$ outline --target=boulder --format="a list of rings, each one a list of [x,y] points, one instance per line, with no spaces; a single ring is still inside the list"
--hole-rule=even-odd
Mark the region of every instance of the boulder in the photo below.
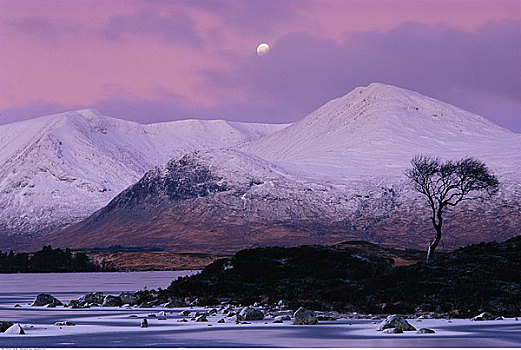
[[[13,334],[24,335],[25,333],[25,332],[21,326],[19,325],[21,324],[13,324],[13,325],[6,330],[5,330],[4,334]]]
[[[141,328],[147,328],[148,326],[148,322],[146,318],[142,320],[141,324]]]
[[[0,332],[4,332],[9,328],[14,325],[14,323],[10,321],[0,321]]]
[[[383,333],[390,334],[399,334],[403,333],[403,330],[400,328],[387,328],[383,330]]]
[[[293,324],[296,325],[313,325],[318,324],[318,320],[316,316],[314,311],[312,310],[305,309],[304,307],[300,307],[294,314],[294,319]]]
[[[226,323],[225,319],[222,318],[218,320],[217,323]]]
[[[476,316],[471,319],[473,321],[480,321],[491,320],[495,320],[497,316],[494,315],[488,312],[484,312]]]
[[[239,316],[241,316],[243,320],[247,321],[254,320],[263,320],[264,318],[264,313],[261,311],[251,307],[244,307],[239,314]]]
[[[208,321],[205,314],[202,314],[200,315],[195,318],[195,322],[206,322]]]
[[[55,305],[53,306],[64,305],[59,300],[50,294],[44,293],[42,293],[37,295],[37,296],[31,305],[34,306],[38,306]]]
[[[427,328],[421,328],[415,333],[420,334],[434,334],[435,332],[434,330]]]
[[[183,307],[187,306],[185,305],[187,304],[181,301],[174,300],[170,300],[170,301],[164,304],[163,307],[170,308]]]
[[[283,318],[282,316],[278,316],[274,318],[273,323],[283,323]]]
[[[127,292],[123,292],[119,294],[119,297],[122,304],[135,305],[139,303],[140,301],[140,299],[136,293]]]
[[[118,296],[115,296],[109,295],[104,298],[102,306],[105,307],[115,307],[120,306],[122,305],[121,300]]]
[[[142,308],[150,308],[153,306],[149,303],[147,302],[143,302],[137,307]]]
[[[69,321],[62,321],[60,322],[56,322],[55,325],[58,326],[75,326],[75,324]]]
[[[185,316],[185,317],[190,315],[191,312],[187,310],[183,310],[185,311],[181,311],[179,314],[179,316]]]
[[[103,292],[93,292],[84,295],[78,299],[77,300],[78,304],[83,305],[95,303],[99,304],[103,304],[104,298]]]
[[[416,328],[411,325],[407,322],[403,316],[399,315],[390,315],[383,321],[381,323],[378,330],[382,331],[389,328],[397,328],[402,330],[403,331],[416,331]]]

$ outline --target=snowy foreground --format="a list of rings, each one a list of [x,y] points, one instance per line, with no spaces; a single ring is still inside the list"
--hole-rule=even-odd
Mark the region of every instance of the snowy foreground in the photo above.
[[[173,308],[146,308],[95,307],[88,309],[80,309],[33,307],[28,305],[39,292],[49,292],[64,302],[92,291],[102,291],[106,293],[116,293],[144,288],[166,288],[174,277],[192,272],[173,272],[92,273],[54,274],[34,274],[0,275],[0,321],[19,322],[25,331],[26,335],[8,335],[0,332],[0,347],[7,347],[262,347],[273,347],[521,347],[521,322],[510,319],[477,322],[455,319],[413,319],[408,321],[417,328],[432,328],[436,334],[417,334],[411,331],[400,334],[387,334],[377,331],[379,320],[343,318],[334,321],[323,321],[313,326],[293,326],[289,320],[282,323],[272,323],[273,319],[268,318],[262,321],[250,321],[246,324],[237,324],[219,313],[208,317],[208,322],[195,322],[178,314],[182,311],[198,312],[209,311],[199,307]],[[71,321],[75,326],[55,326],[56,322]],[[148,320],[149,328],[140,328],[143,318]],[[216,323],[224,318],[227,323]],[[13,307],[19,303],[22,307]]]

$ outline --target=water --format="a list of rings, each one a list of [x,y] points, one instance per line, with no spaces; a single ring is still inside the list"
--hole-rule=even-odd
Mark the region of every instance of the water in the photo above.
[[[125,291],[133,291],[145,289],[167,288],[171,282],[181,276],[189,276],[199,271],[162,271],[118,272],[90,273],[36,273],[14,274],[0,274],[0,305],[11,303],[27,303],[33,300],[38,293],[50,293],[63,302],[78,298],[86,293],[100,291],[106,294],[118,294]]]
[[[158,307],[149,309],[100,307],[81,309],[33,307],[28,305],[39,292],[49,292],[63,302],[67,302],[89,292],[100,291],[106,294],[149,288],[166,288],[176,277],[194,274],[194,271],[158,271],[152,272],[25,274],[0,274],[0,319],[20,323],[27,335],[7,335],[0,332],[0,347],[216,347],[459,347],[521,347],[521,322],[511,319],[495,321],[472,322],[468,320],[442,320],[409,320],[414,326],[434,329],[436,334],[424,335],[411,332],[395,335],[388,335],[376,331],[378,326],[370,320],[341,319],[335,322],[321,322],[316,326],[294,326],[289,322],[274,325],[270,319],[238,325],[228,319],[223,325],[216,322],[225,316],[221,314],[208,317],[209,322],[180,322],[182,317],[178,315],[180,310],[203,311],[200,307],[168,309]],[[166,311],[167,319],[162,321],[149,314]],[[77,325],[68,327],[55,326],[58,321],[70,321]],[[143,318],[148,318],[149,327],[141,329],[140,325]],[[22,307],[13,307],[18,303]]]

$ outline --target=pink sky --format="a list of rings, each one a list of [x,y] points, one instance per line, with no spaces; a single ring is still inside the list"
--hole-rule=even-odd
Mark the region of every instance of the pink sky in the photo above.
[[[379,81],[409,88],[484,115],[502,126],[521,132],[521,52],[521,1],[454,1],[370,1],[366,0],[274,1],[136,1],[0,0],[0,48],[0,124],[70,109],[94,107],[106,114],[146,122],[190,118],[215,118],[250,121],[284,122],[296,120],[328,100],[344,94],[357,86]],[[272,51],[264,57],[256,56],[255,49],[259,42],[269,42]]]

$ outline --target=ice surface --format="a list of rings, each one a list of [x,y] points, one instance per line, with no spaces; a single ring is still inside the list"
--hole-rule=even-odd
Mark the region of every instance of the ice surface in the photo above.
[[[208,317],[209,322],[197,323],[193,322],[181,323],[178,314],[181,310],[204,311],[200,307],[168,309],[159,308],[149,309],[104,308],[78,309],[31,307],[25,304],[41,291],[49,292],[65,301],[91,291],[130,291],[144,286],[165,288],[173,278],[186,272],[128,272],[130,273],[41,274],[0,275],[0,320],[18,321],[26,332],[24,336],[0,334],[0,345],[4,347],[264,347],[487,347],[521,347],[521,322],[511,319],[477,322],[456,319],[450,320],[440,319],[408,320],[417,328],[423,327],[434,329],[437,334],[418,334],[411,332],[394,335],[376,331],[378,324],[371,320],[341,319],[334,321],[321,322],[316,326],[294,326],[289,323],[274,324],[269,320],[237,325],[233,323],[217,324],[222,315]],[[168,320],[160,320],[147,316],[152,313],[158,314],[164,310]],[[72,321],[76,326],[54,326],[55,322]],[[150,326],[144,329],[140,327],[141,320],[146,317]],[[22,304],[21,308],[14,308],[15,303]]]

